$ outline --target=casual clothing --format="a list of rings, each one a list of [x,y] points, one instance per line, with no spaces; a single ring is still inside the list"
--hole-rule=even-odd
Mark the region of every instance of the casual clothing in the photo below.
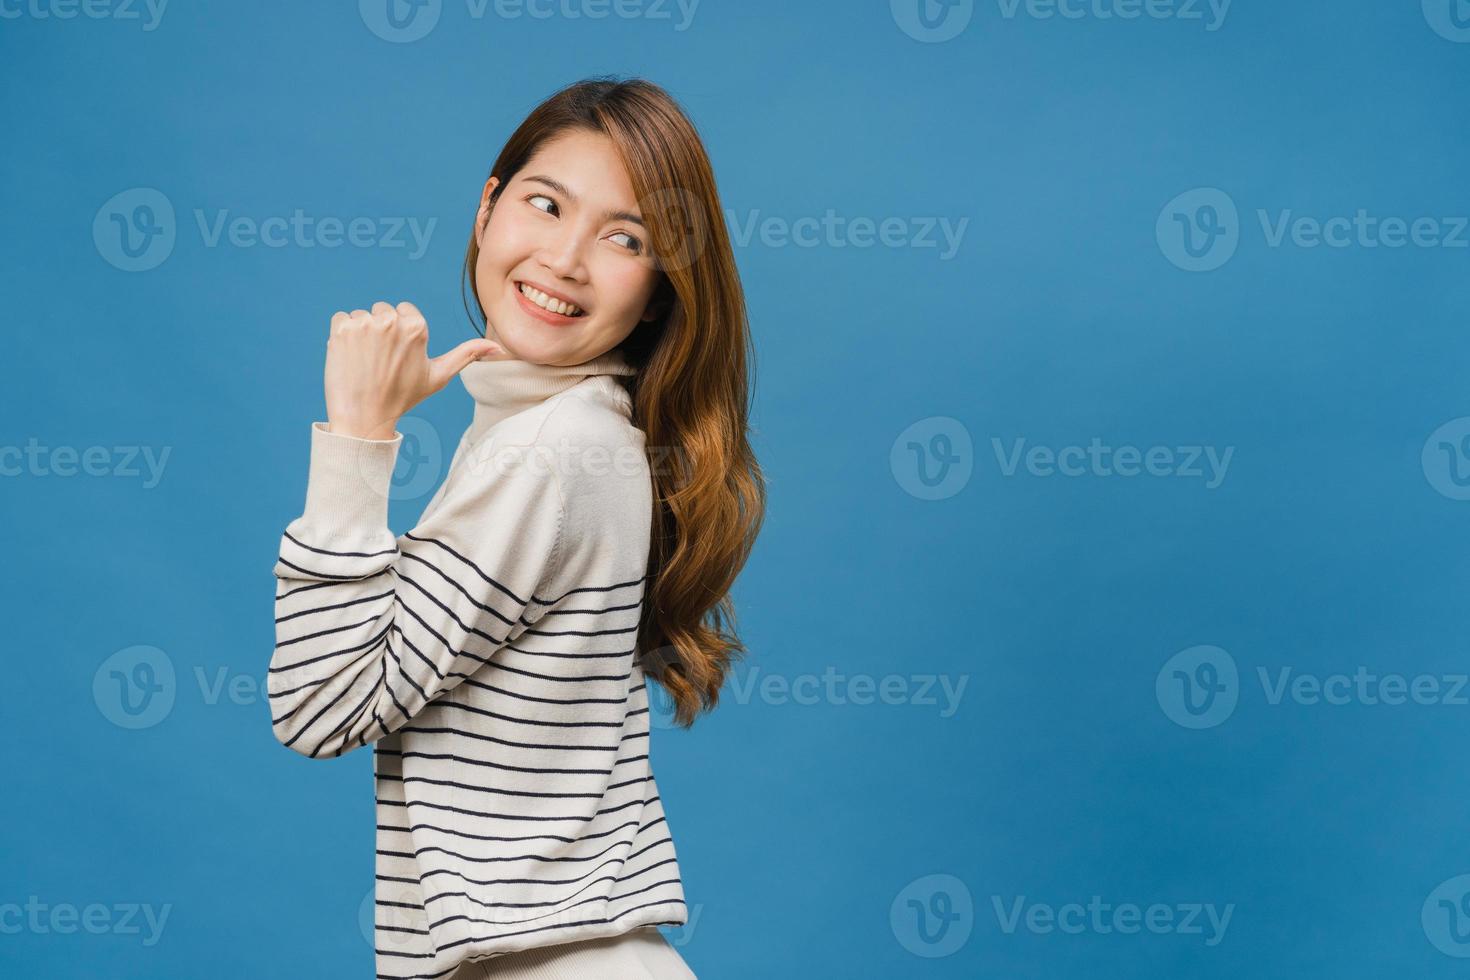
[[[313,424],[305,510],[285,528],[276,565],[276,644],[267,680],[274,734],[283,744],[312,759],[333,758],[373,744],[377,826],[375,947],[378,978],[445,980],[467,961],[537,947],[619,936],[644,926],[685,924],[687,913],[675,850],[651,766],[648,692],[636,642],[645,599],[652,516],[652,488],[643,433],[631,423],[632,401],[621,379],[636,373],[620,351],[571,368],[502,360],[471,363],[459,376],[475,401],[474,419],[453,454],[448,473],[414,529],[396,538],[385,522],[402,433],[389,440],[356,439]]]
[[[696,976],[655,927],[646,926],[612,937],[537,948],[477,962],[466,962],[451,980],[697,980]]]

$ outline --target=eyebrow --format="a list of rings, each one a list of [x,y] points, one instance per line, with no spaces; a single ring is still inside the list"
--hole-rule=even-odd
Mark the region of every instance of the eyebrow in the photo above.
[[[551,177],[542,175],[534,175],[523,178],[528,181],[539,182],[555,190],[572,202],[576,202],[577,198],[565,185]],[[606,221],[620,220],[634,223],[642,227],[646,227],[641,217],[629,211],[611,209],[604,212],[603,216]]]

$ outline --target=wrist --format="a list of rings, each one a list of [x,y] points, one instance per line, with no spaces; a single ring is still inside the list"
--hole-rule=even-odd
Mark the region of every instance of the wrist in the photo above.
[[[392,419],[376,424],[361,422],[329,419],[326,428],[328,432],[368,440],[391,441],[397,437],[396,426],[398,419]]]

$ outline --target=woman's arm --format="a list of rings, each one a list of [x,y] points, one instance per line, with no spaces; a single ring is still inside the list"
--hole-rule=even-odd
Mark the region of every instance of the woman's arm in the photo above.
[[[286,746],[311,758],[337,757],[398,730],[432,701],[448,693],[545,611],[532,594],[551,577],[559,556],[563,516],[561,495],[554,467],[533,461],[528,448],[487,458],[488,445],[456,457],[446,481],[418,527],[396,539],[386,524],[389,487],[402,438],[372,440],[334,433],[318,422],[312,426],[310,469],[305,512],[285,528],[276,565],[276,643],[267,682],[274,735]]]

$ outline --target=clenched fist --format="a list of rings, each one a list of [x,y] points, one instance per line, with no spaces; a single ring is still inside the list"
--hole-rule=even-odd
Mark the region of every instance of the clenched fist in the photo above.
[[[508,359],[510,354],[493,341],[475,338],[434,359],[427,356],[428,328],[424,317],[411,303],[403,302],[394,307],[380,300],[368,311],[338,312],[331,318],[324,379],[329,432],[371,439],[393,439],[397,420],[426,398],[444,388],[465,366],[478,359]]]

